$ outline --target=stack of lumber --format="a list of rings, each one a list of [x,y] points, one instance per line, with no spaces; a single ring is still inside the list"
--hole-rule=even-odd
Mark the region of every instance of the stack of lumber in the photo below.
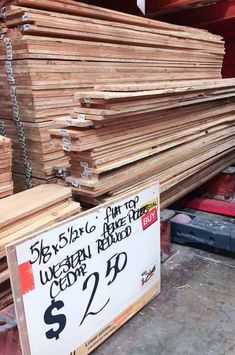
[[[0,199],[7,196],[11,195],[13,192],[12,169],[12,146],[11,141],[10,139],[0,135]]]
[[[61,150],[61,146],[52,141],[49,132],[50,128],[57,127],[52,120],[38,123],[23,122],[24,134],[26,138],[27,146],[27,156],[34,175],[31,179],[33,183],[33,187],[48,182],[47,177],[51,183],[56,182],[54,168],[57,165],[68,166],[68,160]],[[13,165],[15,188],[15,192],[19,192],[25,189],[24,167],[22,163],[21,151],[19,145],[19,141],[17,133],[17,128],[13,120],[4,120],[5,128],[7,135],[11,137],[14,151],[14,156]]]
[[[5,246],[18,239],[22,238],[63,220],[80,212],[80,204],[71,200],[71,189],[67,187],[64,187],[54,184],[42,185],[6,198],[0,201],[1,218],[0,219],[0,310],[13,301],[9,281],[9,275],[5,251]]]
[[[200,28],[206,29],[213,33],[220,35],[224,38],[226,51],[223,66],[223,77],[235,77],[235,33],[234,29],[235,23],[235,5],[234,1],[228,0],[222,0],[218,2],[212,2],[205,6],[198,8],[189,9],[177,8],[181,11],[177,13],[167,14],[160,16],[163,21]]]
[[[74,185],[74,192],[79,195],[81,200],[93,205],[107,200],[107,195],[114,196],[153,177],[160,181],[162,196],[161,200],[163,204],[170,200],[167,192],[173,188],[178,190],[174,195],[175,200],[182,193],[181,184],[187,184],[186,192],[211,174],[215,173],[226,165],[235,160],[235,80],[230,78],[225,80],[215,80],[167,83],[114,85],[97,85],[93,91],[87,91],[76,95],[77,106],[70,123],[73,127],[52,130],[51,134],[56,141],[62,140],[62,145],[69,153],[71,160],[71,176],[67,178],[68,183]],[[76,127],[76,119],[83,114],[88,127]],[[202,179],[192,180],[200,174]]]
[[[152,83],[179,80],[220,79],[224,51],[224,44],[220,36],[213,35],[206,31],[177,26],[96,7],[71,0],[58,1],[50,0],[6,0],[0,2],[5,16],[2,27],[3,39],[0,45],[0,74],[1,78],[0,91],[0,118],[5,122],[7,134],[12,138],[15,153],[13,170],[22,189],[25,166],[30,170],[33,184],[53,180],[55,176],[53,166],[68,166],[69,162],[60,146],[50,140],[47,134],[49,128],[55,128],[69,118],[74,108],[74,94],[80,91],[91,90],[96,85],[131,83]],[[26,152],[19,149],[23,129]],[[28,161],[21,161],[26,156]]]

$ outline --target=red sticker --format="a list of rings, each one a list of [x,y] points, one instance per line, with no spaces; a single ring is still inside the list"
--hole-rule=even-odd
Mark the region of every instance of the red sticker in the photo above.
[[[31,291],[35,289],[35,286],[33,273],[32,266],[30,262],[31,261],[28,261],[20,265],[19,266],[19,273],[21,284],[21,289],[22,295],[24,295]]]
[[[149,227],[155,222],[158,220],[157,213],[157,209],[155,208],[151,210],[141,218],[142,220],[142,226],[143,230],[147,229]]]

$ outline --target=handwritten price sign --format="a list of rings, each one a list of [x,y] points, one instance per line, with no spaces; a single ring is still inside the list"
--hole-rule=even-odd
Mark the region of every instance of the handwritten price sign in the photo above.
[[[68,355],[72,352],[79,354],[86,354],[90,352],[122,325],[160,291],[160,246],[159,207],[159,186],[155,182],[121,199],[115,200],[110,204],[106,204],[58,224],[53,227],[7,247],[7,253],[23,353],[27,355],[55,354],[60,355]]]

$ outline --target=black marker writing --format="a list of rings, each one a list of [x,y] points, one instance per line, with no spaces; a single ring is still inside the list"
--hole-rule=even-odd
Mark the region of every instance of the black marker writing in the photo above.
[[[81,326],[84,321],[89,315],[95,315],[99,313],[106,307],[110,300],[110,297],[103,306],[99,310],[95,312],[93,311],[89,311],[94,298],[96,294],[97,289],[99,284],[99,274],[97,271],[89,276],[88,277],[84,282],[83,287],[83,291],[87,289],[88,285],[89,282],[92,277],[94,277],[94,283],[92,291],[87,307],[84,315],[80,324]]]

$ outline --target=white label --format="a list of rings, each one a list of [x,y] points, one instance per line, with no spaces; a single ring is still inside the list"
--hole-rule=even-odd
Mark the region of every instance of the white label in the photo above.
[[[65,121],[67,125],[71,126],[73,123],[72,119],[66,119],[66,121]]]
[[[87,162],[80,162],[80,166],[84,168],[88,168],[89,166]]]
[[[22,15],[22,20],[24,21],[28,21],[29,20],[29,16],[27,14],[23,14],[25,15]]]
[[[30,29],[30,25],[28,24],[23,24],[23,29],[24,31],[28,31]]]
[[[77,188],[79,188],[80,185],[78,180],[70,176],[66,178],[66,182]]]
[[[63,150],[68,152],[71,151],[71,148],[69,144],[66,144],[62,143],[62,148]]]
[[[88,174],[92,174],[92,168],[84,168],[84,172],[86,172]]]
[[[62,136],[65,137],[67,137],[65,138],[70,140],[69,135],[69,131],[65,129],[61,129],[60,131]]]
[[[81,177],[87,179],[89,179],[90,175],[89,173],[83,172],[85,173],[81,173]]]
[[[84,114],[79,114],[78,117],[81,121],[84,121],[86,119],[86,115]]]
[[[137,0],[137,5],[141,11],[145,16],[146,13],[146,1],[144,0]]]

